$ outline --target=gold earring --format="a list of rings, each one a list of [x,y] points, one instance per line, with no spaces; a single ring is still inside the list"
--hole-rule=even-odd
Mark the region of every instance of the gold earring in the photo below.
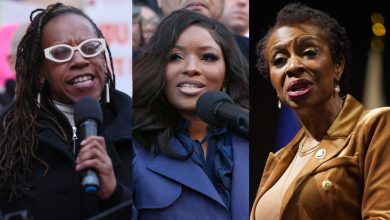
[[[278,101],[278,108],[281,109],[282,105],[282,104],[279,97],[277,95]]]
[[[225,87],[221,90],[225,93],[227,92],[227,87]]]

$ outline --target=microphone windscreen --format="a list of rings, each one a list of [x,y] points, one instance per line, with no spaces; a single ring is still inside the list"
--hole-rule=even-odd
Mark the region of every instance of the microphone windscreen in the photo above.
[[[86,96],[87,97],[83,97],[76,102],[74,110],[74,119],[76,126],[78,126],[83,122],[88,119],[92,119],[97,121],[99,127],[100,126],[102,125],[103,117],[101,107],[99,103],[95,98]]]
[[[215,114],[215,109],[218,104],[222,102],[225,103],[235,104],[229,95],[223,92],[219,91],[208,91],[201,95],[198,99],[196,105],[196,112],[197,114],[200,118],[202,120],[208,124],[216,126],[221,126],[225,124],[227,123],[217,118]]]

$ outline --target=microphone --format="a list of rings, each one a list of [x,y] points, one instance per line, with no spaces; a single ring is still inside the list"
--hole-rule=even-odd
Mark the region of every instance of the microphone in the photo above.
[[[234,105],[234,103],[230,96],[223,92],[219,91],[208,91],[201,95],[198,99],[196,105],[196,112],[200,119],[208,124],[216,126],[221,126],[227,123],[237,126],[244,134],[249,135],[249,111],[240,107]]]
[[[80,139],[81,141],[92,135],[97,135],[97,131],[99,126],[101,126],[103,119],[102,111],[100,105],[97,100],[91,97],[83,97],[76,102],[74,110],[74,120],[76,125],[79,129],[80,133]],[[99,189],[100,185],[100,181],[96,170],[88,168],[82,171],[82,182],[81,180],[82,187],[86,193],[91,194],[95,194]]]

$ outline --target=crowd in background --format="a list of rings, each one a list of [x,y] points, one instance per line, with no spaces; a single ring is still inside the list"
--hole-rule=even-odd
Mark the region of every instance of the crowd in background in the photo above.
[[[148,42],[151,36],[154,32],[155,28],[164,16],[164,14],[161,10],[164,0],[158,5],[156,0],[149,1],[143,0],[141,1],[133,1],[132,21],[133,27],[132,29],[133,33],[133,51],[141,47]],[[249,0],[225,0],[223,12],[219,20],[220,21],[227,26],[231,33],[243,36],[249,38]],[[206,5],[207,3],[210,1],[206,1]]]

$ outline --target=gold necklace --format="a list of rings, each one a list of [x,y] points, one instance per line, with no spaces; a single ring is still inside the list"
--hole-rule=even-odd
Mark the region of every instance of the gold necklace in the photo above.
[[[308,149],[304,150],[302,150],[303,145],[305,141],[305,137],[306,138],[305,136],[302,141],[300,143],[298,151],[299,156],[302,157],[307,155],[316,150],[316,149],[319,145],[322,142],[319,142],[314,145]]]

